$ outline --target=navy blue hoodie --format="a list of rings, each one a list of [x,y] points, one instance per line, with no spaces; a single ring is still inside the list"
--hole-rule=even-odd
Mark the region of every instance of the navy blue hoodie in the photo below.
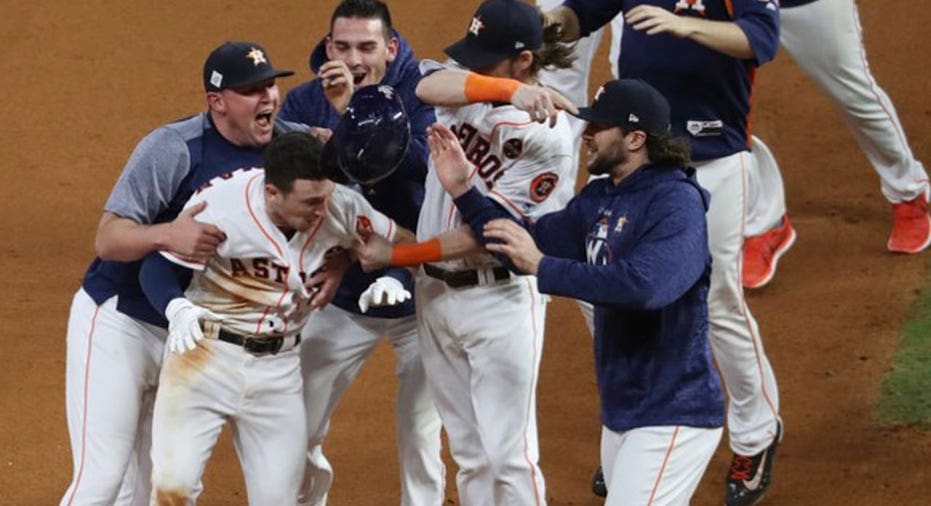
[[[705,215],[710,195],[698,185],[693,170],[668,169],[646,165],[615,185],[609,177],[592,181],[561,211],[542,216],[530,229],[544,256],[539,266],[538,283],[541,292],[581,299],[594,303],[595,361],[601,403],[602,423],[611,430],[622,431],[644,426],[685,425],[696,427],[719,427],[723,425],[724,402],[718,374],[712,361],[708,336],[708,295],[711,267]]]
[[[363,194],[374,207],[408,230],[415,230],[424,196],[424,186],[429,152],[426,140],[426,127],[435,122],[434,108],[423,103],[416,97],[415,90],[421,76],[419,64],[406,40],[394,31],[399,42],[398,53],[394,61],[389,63],[381,83],[389,85],[396,89],[410,119],[412,138],[405,157],[398,169],[389,177],[363,190]],[[289,90],[280,113],[282,119],[312,126],[334,129],[341,115],[326,100],[320,79],[314,79]],[[386,274],[385,270],[365,274],[355,263],[346,274],[333,303],[344,310],[360,313],[357,303],[359,296],[376,278]],[[365,315],[390,318],[414,314],[414,301],[410,300],[401,305],[372,308]],[[312,51],[309,60],[310,68],[315,74],[327,60],[324,39]],[[408,290],[413,291],[412,277],[408,269],[390,269],[387,274],[400,279]]]

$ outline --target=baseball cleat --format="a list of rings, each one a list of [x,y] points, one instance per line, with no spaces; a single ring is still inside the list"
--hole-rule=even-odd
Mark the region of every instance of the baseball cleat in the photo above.
[[[750,289],[759,288],[770,282],[776,271],[777,264],[781,256],[790,249],[796,240],[797,234],[787,215],[784,216],[778,225],[760,235],[746,238],[743,249],[742,283],[744,287]]]
[[[913,200],[892,204],[894,221],[893,228],[887,243],[887,249],[892,252],[905,253],[918,253],[928,247],[931,242],[931,218],[928,214],[928,196],[924,194]]]
[[[592,482],[592,491],[596,496],[604,498],[607,496],[607,490],[604,476],[603,471],[601,466],[599,466],[596,471],[593,477]]]
[[[773,442],[764,451],[752,456],[745,456],[734,454],[728,474],[726,486],[725,506],[748,506],[756,504],[761,500],[771,481],[771,475],[778,445],[781,441],[783,434],[783,425],[781,419],[777,419],[777,431]]]

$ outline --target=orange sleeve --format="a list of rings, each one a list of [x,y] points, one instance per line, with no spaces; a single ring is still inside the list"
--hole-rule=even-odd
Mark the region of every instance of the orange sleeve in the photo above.
[[[434,262],[442,260],[442,252],[440,240],[436,238],[424,242],[411,244],[398,244],[393,246],[391,261],[391,266],[415,266],[424,263]]]
[[[509,102],[514,94],[521,85],[519,81],[513,79],[490,77],[470,72],[466,78],[464,94],[466,98],[470,103],[483,102]]]

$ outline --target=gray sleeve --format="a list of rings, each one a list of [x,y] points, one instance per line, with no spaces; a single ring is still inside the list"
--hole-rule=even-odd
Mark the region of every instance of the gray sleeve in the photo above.
[[[293,122],[284,120],[276,116],[275,123],[274,127],[277,133],[281,134],[288,133],[295,131],[304,132],[308,132],[310,127],[302,123]]]
[[[179,133],[169,128],[162,127],[150,133],[139,142],[126,164],[105,205],[104,210],[144,225],[151,224],[162,210],[166,209],[190,170],[191,159],[189,149]]]

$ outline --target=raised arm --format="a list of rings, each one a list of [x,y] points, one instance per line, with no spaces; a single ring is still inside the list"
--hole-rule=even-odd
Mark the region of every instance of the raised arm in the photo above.
[[[417,97],[424,102],[436,106],[457,107],[480,102],[500,102],[509,103],[529,113],[532,119],[541,122],[549,120],[551,126],[555,125],[559,110],[566,110],[576,113],[577,109],[574,104],[554,90],[540,86],[523,83],[514,79],[492,77],[461,69],[449,68],[442,68],[422,78],[416,89]]]

